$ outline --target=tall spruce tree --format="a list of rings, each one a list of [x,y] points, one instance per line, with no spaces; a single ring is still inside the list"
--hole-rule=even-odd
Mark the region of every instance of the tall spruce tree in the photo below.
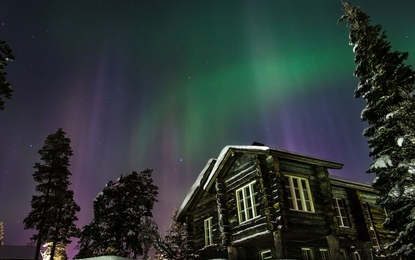
[[[2,96],[9,99],[12,97],[12,93],[13,91],[11,88],[11,84],[7,81],[6,77],[7,73],[3,71],[7,65],[7,62],[14,60],[14,56],[12,55],[12,51],[5,41],[0,40],[0,110],[3,110],[5,101],[3,100]]]
[[[37,233],[32,236],[31,240],[36,242],[36,251],[35,260],[39,259],[39,254],[41,245],[46,242],[53,242],[50,254],[50,259],[53,260],[56,247],[59,242],[67,246],[71,241],[71,237],[77,237],[79,231],[74,222],[78,220],[76,213],[80,211],[80,207],[75,202],[73,196],[73,191],[68,189],[70,184],[69,177],[71,174],[68,168],[70,166],[69,159],[73,154],[70,144],[70,139],[65,136],[65,133],[60,127],[57,132],[48,136],[45,141],[43,147],[39,151],[43,163],[36,162],[34,166],[36,171],[33,175],[35,181],[39,183],[35,189],[37,194],[33,196],[31,202],[32,210],[24,220],[25,229],[30,229],[37,230]]]
[[[390,243],[386,243],[386,248],[392,257],[404,259],[415,259],[415,134],[415,98],[415,74],[411,67],[404,64],[409,54],[392,50],[386,34],[379,25],[371,25],[371,18],[359,8],[353,6],[349,3],[343,3],[344,14],[339,21],[347,21],[350,31],[350,44],[354,45],[353,49],[357,66],[354,74],[360,81],[355,91],[355,98],[364,98],[367,104],[361,114],[361,119],[370,125],[364,130],[363,135],[368,138],[368,144],[373,162],[367,172],[376,175],[373,186],[379,193],[378,204],[384,207],[388,214],[383,226],[397,231],[398,237]]]
[[[152,209],[158,193],[158,188],[154,185],[151,175],[153,171],[148,169],[139,173],[135,172],[121,177],[115,182],[109,181],[105,188],[98,195],[95,199],[93,204],[94,212],[94,217],[91,223],[83,227],[78,245],[79,252],[76,258],[92,257],[106,255],[113,255],[135,259],[142,255],[147,255],[149,249],[147,245],[152,244],[153,236],[153,229],[149,220],[152,216]]]

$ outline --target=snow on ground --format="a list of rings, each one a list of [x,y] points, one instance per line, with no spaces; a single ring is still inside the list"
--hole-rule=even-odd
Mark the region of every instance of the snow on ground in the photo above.
[[[85,260],[125,260],[129,258],[125,258],[117,256],[98,256],[100,257],[84,258],[81,259]]]

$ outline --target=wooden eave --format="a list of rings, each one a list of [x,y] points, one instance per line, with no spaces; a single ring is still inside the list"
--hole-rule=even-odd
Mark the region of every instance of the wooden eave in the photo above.
[[[371,184],[359,182],[357,181],[347,179],[332,175],[329,176],[331,185],[336,186],[338,186],[348,188],[376,193],[376,191],[372,188]]]
[[[324,159],[301,154],[275,148],[270,148],[270,154],[278,158],[282,158],[286,159],[300,162],[304,162],[310,164],[321,166],[330,169],[342,169],[343,165],[343,164],[336,162]]]

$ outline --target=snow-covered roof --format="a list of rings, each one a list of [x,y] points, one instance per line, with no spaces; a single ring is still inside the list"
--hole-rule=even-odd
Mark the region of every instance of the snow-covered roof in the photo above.
[[[217,160],[212,158],[210,159],[209,159],[206,165],[200,173],[198,177],[190,189],[181,206],[178,211],[177,218],[178,220],[182,218],[182,214],[183,214],[190,204],[189,202],[193,200],[200,189],[200,185],[204,176],[205,178],[210,171],[211,167],[212,168],[216,161]]]
[[[323,158],[316,157],[303,154],[285,150],[276,148],[270,148],[270,151],[274,154],[275,154],[279,157],[298,161],[305,162],[316,165],[320,165],[330,169],[341,169],[343,166],[343,164],[325,159]]]
[[[228,145],[222,149],[217,159],[210,159],[191,188],[178,211],[177,220],[181,221],[184,217],[184,214],[188,208],[200,194],[203,190],[205,191],[209,190],[229,157],[233,156],[234,152],[249,152],[267,154],[273,153],[280,157],[286,158],[294,160],[303,161],[313,164],[323,165],[328,168],[337,169],[341,169],[343,165],[339,163],[330,161],[323,159],[309,156],[284,150],[261,145]]]
[[[101,256],[89,258],[81,258],[84,260],[126,260],[130,258],[125,258],[117,256],[113,256],[107,255],[109,256]]]
[[[203,188],[204,190],[208,190],[209,189],[211,185],[213,180],[216,178],[217,174],[222,167],[227,158],[232,155],[230,150],[235,150],[256,151],[260,151],[264,152],[265,151],[269,151],[269,147],[265,146],[241,146],[229,145],[222,149],[222,150],[217,159],[213,169],[212,169],[211,173],[208,177],[207,181],[205,183]]]
[[[366,183],[360,182],[353,180],[341,177],[334,175],[330,175],[329,177],[333,184],[333,181],[355,185],[367,188],[372,188],[372,185],[370,183]]]

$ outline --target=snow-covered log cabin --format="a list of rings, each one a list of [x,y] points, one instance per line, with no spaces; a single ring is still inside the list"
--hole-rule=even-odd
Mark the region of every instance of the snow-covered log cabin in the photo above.
[[[394,234],[381,228],[385,215],[384,210],[375,204],[376,194],[369,185],[342,179],[329,174],[328,169],[341,169],[343,164],[256,144],[250,146],[228,146],[223,149],[217,159],[210,159],[199,175],[180,208],[177,217],[179,222],[186,222],[188,230],[188,241],[197,259],[309,259],[338,260],[342,259],[355,260],[375,259],[381,257],[385,259],[379,249],[383,243],[390,241]]]

